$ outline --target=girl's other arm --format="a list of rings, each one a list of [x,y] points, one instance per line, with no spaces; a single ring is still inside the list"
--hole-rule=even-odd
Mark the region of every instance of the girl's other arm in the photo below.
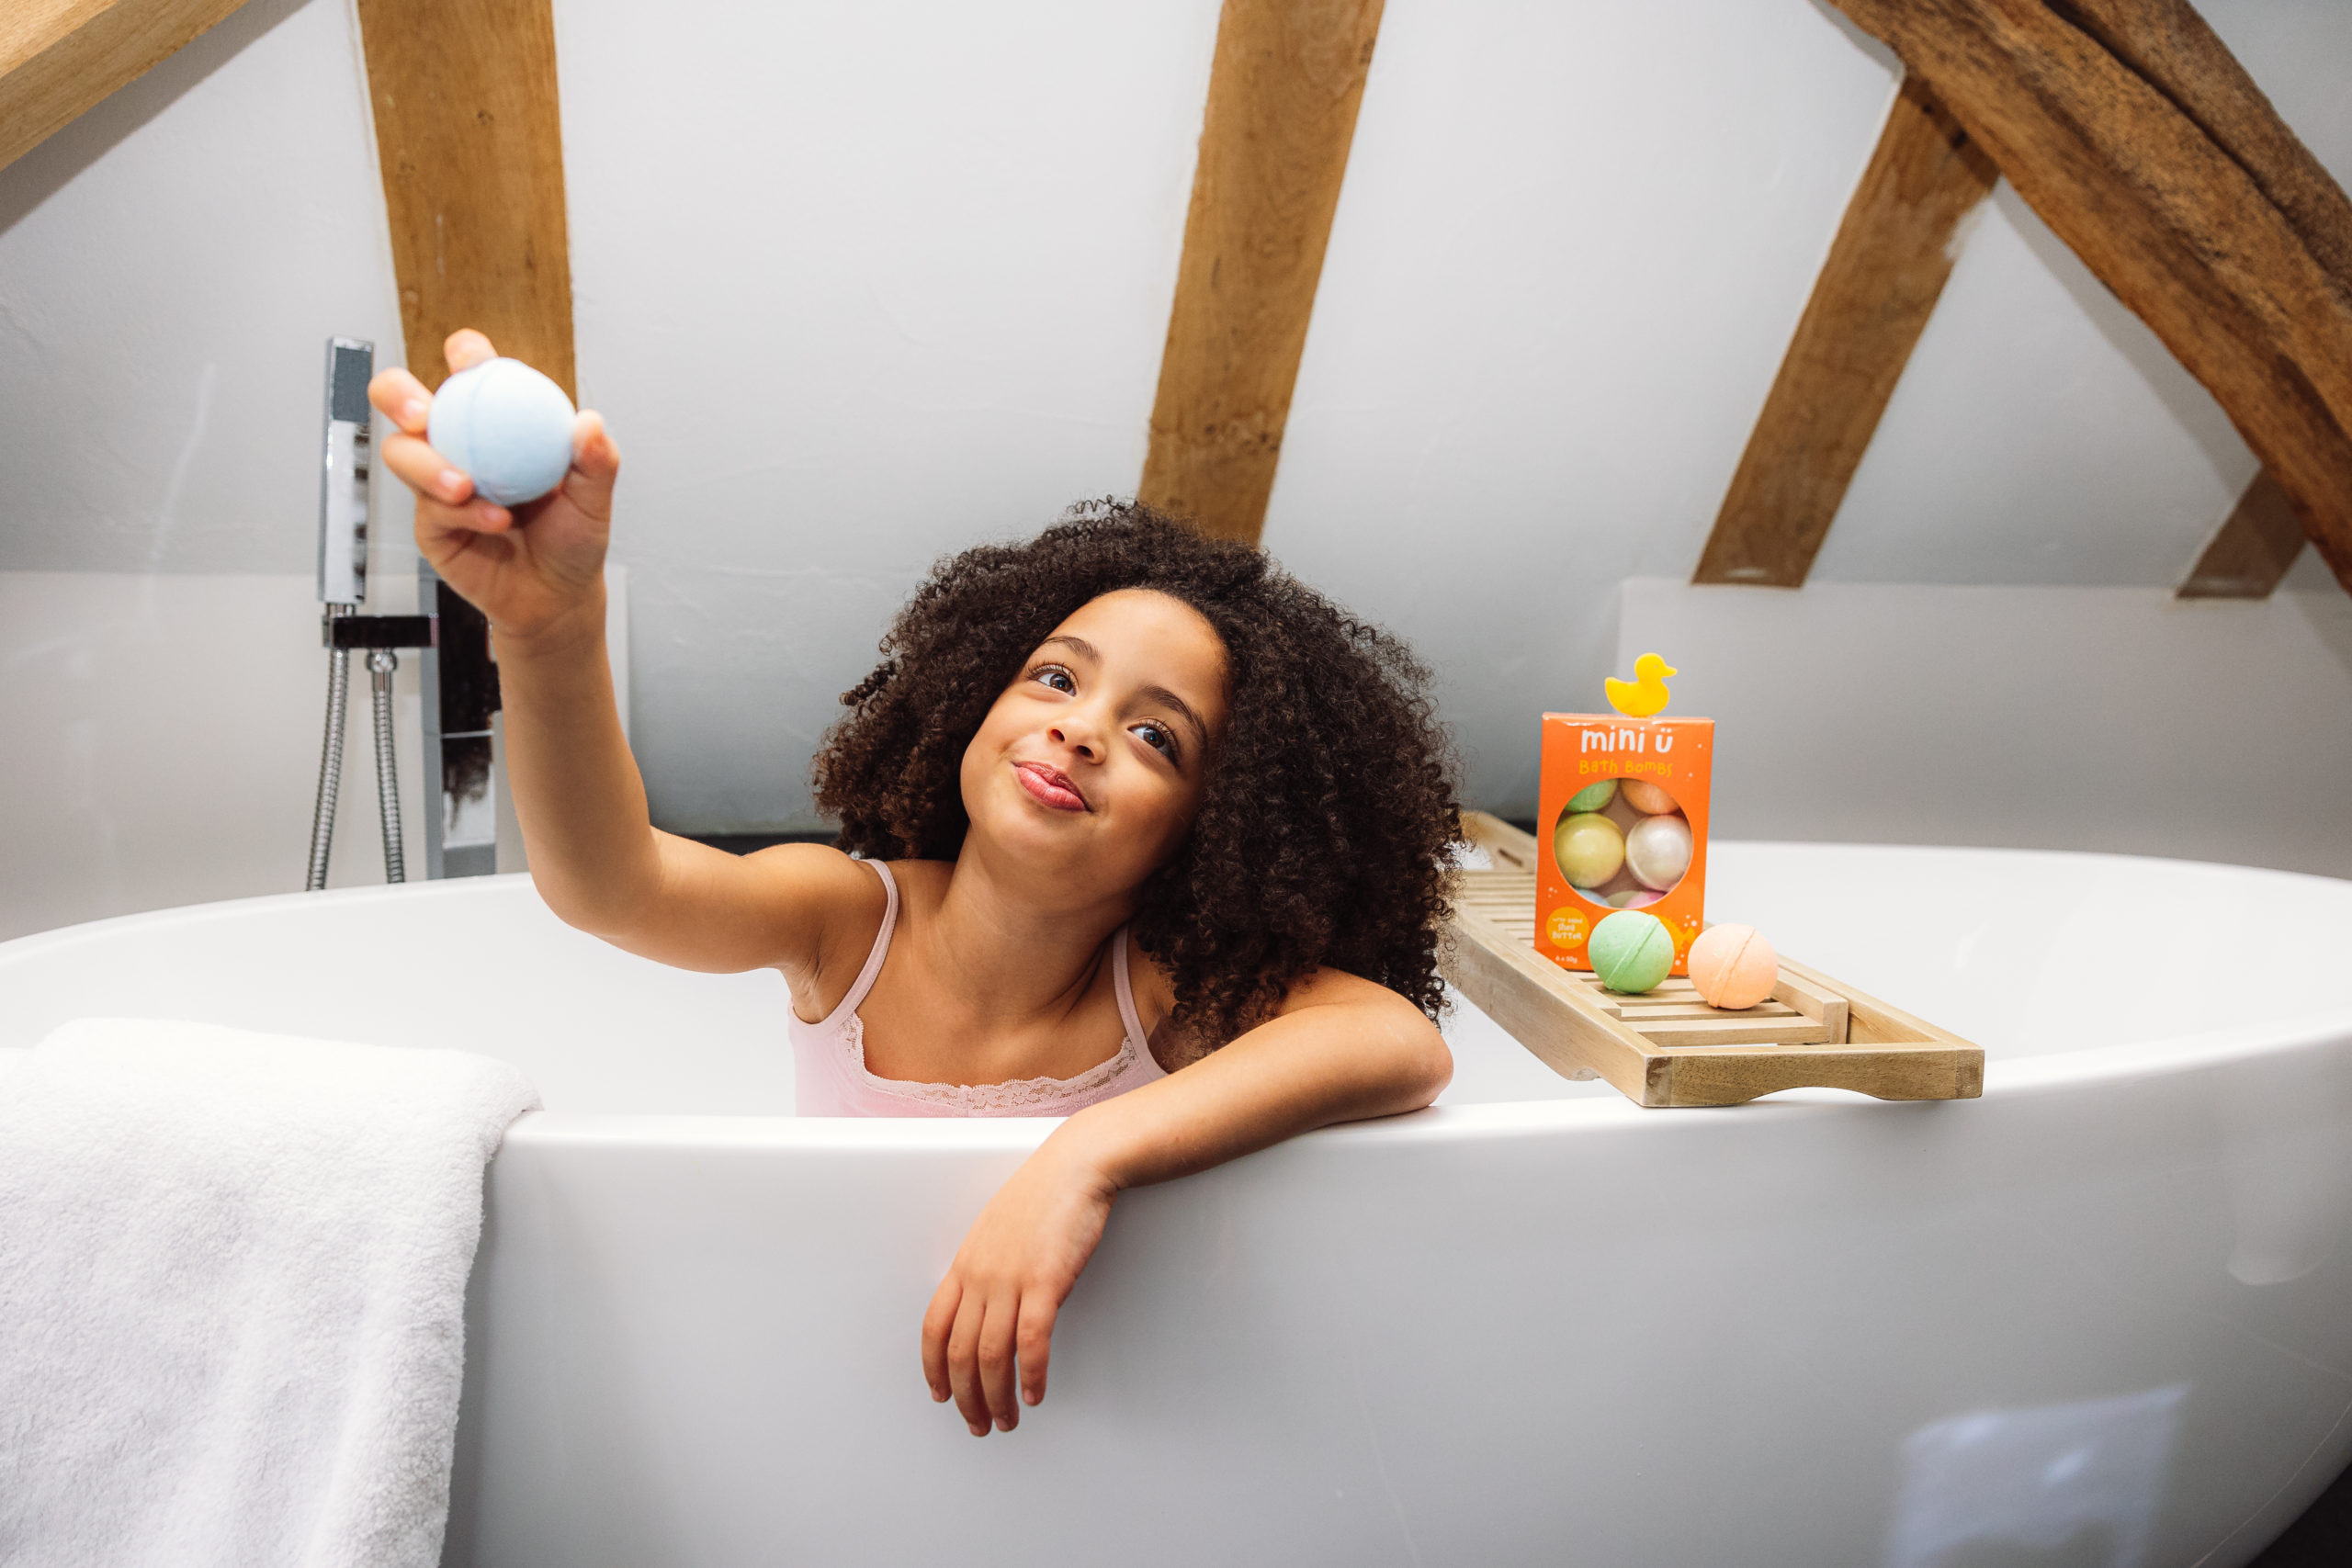
[[[934,1400],[954,1398],[975,1436],[1017,1425],[1020,1403],[1037,1404],[1044,1395],[1054,1319],[1101,1236],[1117,1190],[1194,1173],[1325,1124],[1417,1110],[1430,1103],[1452,1077],[1452,1057],[1435,1025],[1401,996],[1357,976],[1324,969],[1293,987],[1277,1017],[1178,1072],[1071,1115],[999,1190],[968,1232],[923,1321],[922,1361]]]
[[[500,669],[508,771],[536,886],[551,908],[565,921],[648,957],[687,967],[729,972],[777,964],[797,977],[815,971],[824,944],[826,914],[878,899],[873,878],[835,851],[792,845],[741,858],[653,829],[641,781],[619,726],[605,649],[603,567],[620,456],[596,413],[579,414],[570,472],[552,494],[512,510],[486,501],[424,441],[432,396],[405,368],[377,376],[369,399],[397,428],[381,442],[381,460],[415,491],[418,548],[439,575],[490,619]],[[444,352],[454,372],[494,356],[489,339],[469,329],[452,334]]]

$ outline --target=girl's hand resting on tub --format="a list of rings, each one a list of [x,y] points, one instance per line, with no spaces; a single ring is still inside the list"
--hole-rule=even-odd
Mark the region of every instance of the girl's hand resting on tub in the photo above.
[[[1056,1318],[1102,1237],[1117,1192],[1204,1170],[1312,1128],[1414,1111],[1430,1104],[1453,1076],[1452,1055],[1434,1023],[1400,995],[1358,976],[1326,968],[1293,983],[1271,1019],[1213,1051],[1181,1037],[1170,1043],[1180,1064],[1164,1077],[1074,1112],[1024,1161],[975,1220],[930,1303],[922,1329],[922,1368],[934,1401],[953,1399],[974,1436],[1014,1428],[1025,1405],[1042,1402]],[[1152,1011],[1164,1017],[1175,996],[1156,969],[1146,971]]]
[[[506,636],[533,637],[584,609],[602,618],[602,575],[619,456],[598,414],[582,410],[574,424],[571,468],[554,492],[513,510],[477,497],[471,479],[446,461],[424,439],[433,397],[407,368],[392,368],[375,376],[369,386],[369,400],[397,429],[379,442],[380,460],[417,494],[415,534],[420,551],[435,571]],[[496,356],[489,338],[467,328],[451,334],[444,348],[452,374]]]
[[[1102,1235],[1118,1187],[1108,1174],[1048,1143],[1023,1165],[989,1201],[967,1235],[923,1317],[922,1362],[934,1402],[953,1399],[975,1437],[1017,1426],[1021,1404],[1037,1404],[1045,1393],[1051,1339],[1057,1315]]]

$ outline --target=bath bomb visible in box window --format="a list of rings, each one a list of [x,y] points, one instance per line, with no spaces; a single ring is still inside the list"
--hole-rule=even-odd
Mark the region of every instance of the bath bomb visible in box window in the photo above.
[[[575,410],[560,388],[545,375],[517,360],[501,356],[448,377],[433,398],[427,433],[429,444],[451,465],[469,475],[481,497],[503,506],[516,505],[546,495],[560,484],[570,468]]]
[[[1636,878],[1648,886],[1663,891],[1673,888],[1688,869],[1692,856],[1693,841],[1688,822],[1679,815],[1649,816],[1634,825],[1625,837],[1625,862]]]
[[[1616,778],[1600,779],[1572,796],[1565,808],[1566,812],[1575,814],[1596,813],[1602,811],[1617,795],[1619,782]]]
[[[1643,780],[1628,778],[1622,781],[1623,793],[1627,802],[1635,809],[1646,815],[1654,816],[1675,812],[1679,808],[1673,795],[1658,784]]]
[[[1612,877],[1624,863],[1625,844],[1615,824],[1604,816],[1589,813],[1562,817],[1555,832],[1555,858],[1560,871],[1572,886],[1581,889],[1594,888]]]

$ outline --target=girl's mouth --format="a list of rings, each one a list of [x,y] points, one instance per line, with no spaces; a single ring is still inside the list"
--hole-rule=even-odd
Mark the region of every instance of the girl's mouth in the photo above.
[[[1034,761],[1021,761],[1014,764],[1016,774],[1028,793],[1042,804],[1055,809],[1073,811],[1090,811],[1091,807],[1073,782],[1062,772],[1046,764]]]

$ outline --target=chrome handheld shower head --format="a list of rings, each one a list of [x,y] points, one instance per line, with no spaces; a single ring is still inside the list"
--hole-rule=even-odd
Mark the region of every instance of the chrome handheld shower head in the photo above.
[[[319,599],[329,606],[354,607],[365,603],[370,455],[370,412],[366,390],[372,376],[374,347],[370,342],[333,336],[327,342],[319,556]]]

